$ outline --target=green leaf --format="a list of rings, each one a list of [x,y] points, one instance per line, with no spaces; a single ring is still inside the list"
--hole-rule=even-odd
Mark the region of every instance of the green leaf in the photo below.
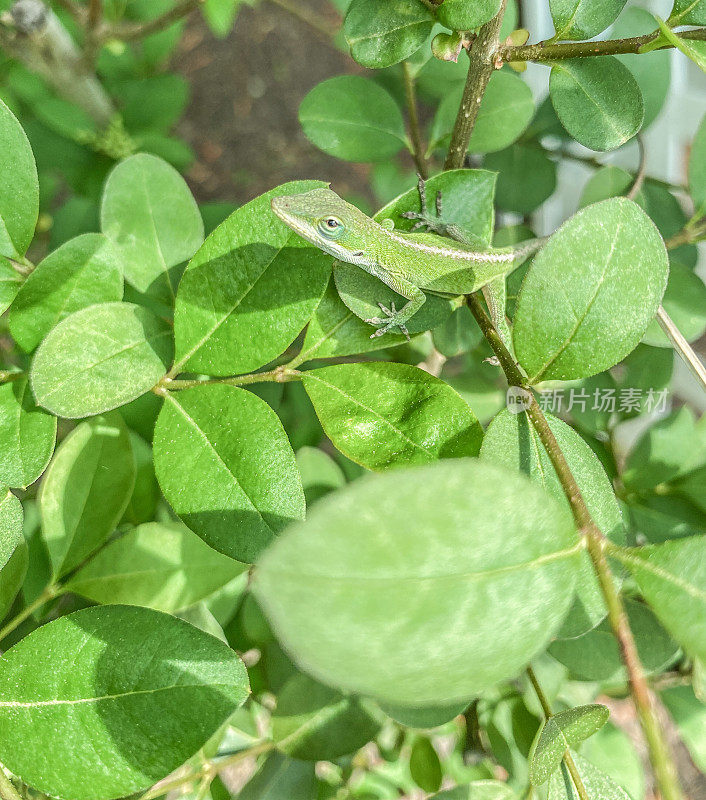
[[[517,796],[507,784],[498,781],[490,780],[473,781],[474,782],[435,794],[431,800],[517,800]]]
[[[17,497],[4,487],[0,486],[0,619],[5,617],[22,585],[28,568],[28,548],[23,533],[23,511],[21,503]]]
[[[293,452],[278,417],[264,401],[247,390],[223,385],[209,385],[169,394],[158,419],[154,437],[154,457],[156,473],[163,492],[174,510],[194,532],[213,548],[243,562],[251,563],[279,531],[293,520],[303,519],[305,510],[304,495]]]
[[[584,756],[593,764],[607,774],[627,791],[630,796],[631,800],[645,800],[645,773],[642,760],[629,736],[620,728],[608,721],[604,727],[588,740],[584,744],[581,749]]]
[[[485,434],[481,451],[481,459],[522,472],[541,485],[569,512],[570,508],[560,481],[536,432],[524,413],[515,414],[504,408],[492,421]],[[589,510],[603,534],[615,543],[624,544],[626,537],[620,510],[612,486],[599,461],[587,443],[567,424],[547,413],[547,420],[569,464]],[[584,552],[581,556],[580,578],[577,585],[577,597],[559,635],[566,637],[578,636],[593,628],[606,616],[607,610],[590,558]]]
[[[630,570],[646,600],[667,630],[694,656],[703,660],[706,655],[706,536],[695,536],[615,554]]]
[[[39,211],[39,189],[36,165],[28,139],[19,123],[7,106],[0,99],[0,256],[16,258],[24,255],[33,239]]]
[[[669,23],[673,26],[684,25],[706,25],[706,0],[675,0],[669,19]]]
[[[481,343],[482,334],[468,307],[464,305],[456,309],[446,321],[432,331],[434,345],[441,354],[449,359],[468,352]]]
[[[383,711],[398,723],[410,728],[429,729],[441,726],[454,719],[464,712],[470,703],[467,699],[453,704],[444,706],[431,706],[417,707],[399,706],[386,703],[379,704]]]
[[[219,640],[170,615],[139,607],[112,606],[83,609],[42,626],[5,653],[0,664],[0,757],[7,768],[38,791],[73,800],[108,800],[144,790],[176,769],[206,743],[247,696],[249,689],[246,670],[237,654]],[[22,738],[12,733],[22,729]]]
[[[404,123],[400,109],[388,92],[372,80],[359,76],[348,75],[328,79],[318,84],[306,95],[299,108],[299,119],[305,134],[318,148],[335,157],[354,162],[368,162],[387,161],[407,145]]]
[[[174,612],[199,602],[215,592],[245,570],[245,566],[211,549],[196,535],[182,525],[153,522],[141,525],[105,547],[67,581],[66,589],[101,604],[122,603],[144,606],[167,612]]]
[[[571,639],[559,639],[552,642],[548,649],[549,654],[568,668],[571,677],[578,680],[599,682],[611,685],[626,683],[627,676],[618,645],[608,621],[604,620],[597,627],[582,635]],[[642,603],[626,599],[625,604],[629,624],[634,636],[641,661],[647,674],[657,674],[674,662],[679,652],[678,646],[659,623],[656,617],[648,607]]]
[[[231,31],[240,8],[243,4],[243,0],[206,0],[203,6],[202,11],[204,17],[212,32],[219,38],[225,38]]]
[[[532,383],[549,379],[565,380],[588,377],[615,365],[636,347],[656,312],[666,286],[669,264],[665,246],[655,226],[636,204],[624,198],[612,198],[583,209],[561,226],[533,261],[522,286],[518,300],[513,333],[516,352]]]
[[[643,96],[645,111],[643,130],[654,122],[665,104],[671,83],[671,53],[667,50],[656,50],[649,53],[631,54],[616,56],[630,71],[637,82]],[[627,38],[652,33],[655,29],[654,16],[644,9],[637,7],[627,7],[611,30],[611,38]]]
[[[706,330],[706,285],[696,272],[677,262],[672,262],[666,291],[663,298],[662,305],[687,341],[693,342],[700,338]],[[661,347],[673,347],[657,321],[653,320],[642,339],[646,344]]]
[[[306,446],[299,449],[296,454],[296,459],[301,478],[306,500],[308,506],[328,493],[345,485],[346,481],[344,473],[334,459],[322,450],[315,447]]]
[[[136,526],[142,523],[152,521],[155,517],[156,509],[161,496],[154,471],[152,448],[143,438],[132,430],[130,430],[131,445],[136,463],[136,481],[130,500],[121,522]],[[126,418],[126,424],[130,424]],[[121,413],[125,420],[125,415]]]
[[[477,28],[493,19],[499,12],[501,5],[500,0],[446,0],[437,10],[437,18],[438,22],[454,31],[467,31]]]
[[[591,39],[607,29],[616,19],[626,4],[626,0],[549,0],[549,4],[556,31],[555,39],[570,40]]]
[[[410,774],[416,785],[425,792],[436,792],[440,788],[443,776],[441,764],[437,753],[429,739],[425,737],[418,737],[413,743],[410,754],[409,761]]]
[[[135,479],[135,464],[127,429],[117,413],[106,417],[97,417],[79,424],[61,443],[42,481],[39,497],[44,537],[52,564],[54,578],[65,574],[80,564],[107,540],[120,519],[130,498]]]
[[[101,229],[116,245],[124,265],[125,279],[141,292],[151,294],[163,302],[173,304],[179,275],[175,268],[192,257],[203,242],[204,234],[203,224],[195,201],[185,181],[174,168],[159,158],[144,153],[132,156],[116,166],[110,174],[104,188],[101,211]]]
[[[0,255],[0,316],[10,307],[23,283],[22,277],[7,259]]]
[[[571,59],[553,65],[550,78],[550,95],[557,114],[566,131],[581,144],[593,150],[604,151],[616,149],[637,134],[644,120],[644,104],[639,86],[629,69],[614,57],[609,56],[598,59]]]
[[[369,469],[377,471],[392,467],[427,463],[442,458],[455,458],[478,455],[483,434],[482,429],[470,408],[446,383],[422,370],[405,364],[371,362],[334,365],[306,372],[303,381],[324,430],[335,446],[350,459]]]
[[[670,495],[666,496],[650,495],[637,502],[633,501],[628,507],[632,528],[650,544],[657,544],[673,539],[677,539],[706,533],[706,518],[702,510],[687,499],[681,496]]]
[[[692,61],[704,72],[706,72],[706,50],[703,50],[703,42],[690,42],[677,35],[665,22],[658,17],[655,17],[664,38]]]
[[[476,123],[469,145],[469,151],[475,153],[484,153],[503,150],[519,138],[529,124],[534,114],[534,103],[532,93],[528,85],[514,73],[502,70],[494,72],[480,106]],[[433,122],[430,137],[431,142],[430,150],[447,148],[450,143],[451,136],[463,91],[463,85],[452,88],[440,104]]]
[[[325,293],[308,325],[300,356],[304,362],[316,358],[324,358],[358,354],[383,349],[404,343],[405,337],[401,334],[389,333],[371,340],[371,327],[345,305],[339,295],[332,277]],[[354,272],[350,276],[354,280]],[[382,285],[377,280],[376,285]]]
[[[314,505],[306,522],[291,526],[264,554],[255,577],[255,592],[284,647],[301,667],[327,683],[405,706],[444,704],[464,700],[516,674],[546,643],[561,624],[570,602],[578,564],[578,552],[572,521],[556,502],[521,475],[472,459],[448,461],[361,479]]]
[[[18,344],[27,352],[33,351],[55,325],[74,312],[91,305],[121,300],[123,295],[123,280],[121,264],[112,244],[105,236],[98,234],[84,234],[66,243],[47,257],[30,273],[14,301],[9,322],[10,332]]]
[[[271,212],[272,197],[303,192],[326,185],[318,181],[300,181],[285,184],[257,198],[239,209],[211,234],[189,265],[180,283],[175,310],[176,368],[216,375],[228,375],[258,368],[280,355],[299,333],[312,315],[324,292],[330,273],[331,257],[306,243]]]
[[[496,202],[500,208],[524,215],[533,212],[555,192],[557,177],[557,166],[542,149],[533,145],[516,144],[507,149],[487,156],[484,160],[484,166],[499,173],[498,178]]]
[[[704,739],[703,732],[706,727],[706,705],[695,696],[692,686],[673,686],[660,692],[661,699],[675,722],[682,740],[687,747],[696,765],[702,772],[706,770],[706,743]]]
[[[0,386],[0,482],[13,487],[25,489],[40,477],[49,462],[54,449],[57,427],[56,417],[48,414],[36,406],[29,391],[27,377]]]
[[[274,752],[269,755],[256,773],[238,794],[238,800],[313,800],[317,795],[315,768],[314,763],[292,759],[278,752]]]
[[[342,28],[354,60],[366,68],[381,68],[393,65],[415,53],[425,42],[431,32],[434,20],[430,11],[417,0],[352,0]]]
[[[589,797],[604,800],[632,800],[623,788],[581,756],[573,753],[572,756]],[[566,766],[562,764],[559,771],[555,772],[550,780],[547,800],[580,800],[579,796]]]
[[[656,486],[687,474],[700,456],[702,446],[696,429],[694,416],[689,407],[683,406],[667,416],[659,420],[645,431],[629,453],[625,463],[622,479],[627,488],[633,491],[642,492],[651,490]]]
[[[556,714],[545,722],[538,735],[530,754],[530,780],[535,787],[545,783],[559,767],[566,751],[570,748],[574,748],[597,732],[608,720],[610,713],[608,708],[602,705],[595,704],[572,708]]]
[[[321,684],[302,674],[297,674],[287,682],[278,695],[276,708],[272,716],[272,727],[274,740],[278,749],[289,756],[307,761],[333,760],[356,751],[374,738],[381,725],[368,712],[360,701]]]
[[[689,190],[697,212],[706,212],[706,116],[704,116],[692,144],[689,163]]]
[[[495,222],[494,200],[497,176],[491,171],[483,169],[458,169],[440,173],[431,177],[426,183],[428,207],[433,205],[438,192],[442,193],[442,222],[458,226],[469,237],[479,239],[485,244],[490,245],[493,234]],[[397,230],[411,231],[415,222],[403,216],[408,211],[421,212],[419,190],[415,187],[394,198],[373,216],[378,223],[385,219],[392,219]]]
[[[66,418],[81,418],[105,412],[126,404],[148,391],[164,376],[171,361],[172,347],[171,329],[168,324],[143,307],[121,302],[113,302],[90,306],[74,313],[55,326],[41,344],[34,357],[30,374],[31,386],[38,403],[53,413]]]

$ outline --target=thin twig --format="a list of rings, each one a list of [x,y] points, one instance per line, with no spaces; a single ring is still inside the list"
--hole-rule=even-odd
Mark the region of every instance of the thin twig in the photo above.
[[[189,772],[176,778],[160,782],[140,796],[139,800],[153,800],[164,795],[189,783],[200,780],[209,775],[214,776],[224,769],[249,757],[255,757],[267,752],[273,748],[273,742],[265,741],[220,760],[212,760],[207,762],[193,772]]]
[[[85,23],[86,17],[85,9],[72,0],[56,0],[57,4],[69,13],[75,21],[82,25]]]
[[[494,54],[499,44],[499,36],[507,0],[502,0],[500,10],[494,18],[481,27],[469,53],[469,67],[462,99],[456,119],[444,168],[445,170],[458,169],[462,167],[478,114],[481,102],[495,67]]]
[[[403,61],[403,68],[405,91],[409,117],[410,136],[412,147],[412,153],[418,173],[426,180],[428,176],[428,165],[424,154],[425,150],[422,141],[416,94],[415,82],[411,67],[408,61]]]
[[[103,13],[102,0],[89,0],[88,17],[87,21],[89,30],[96,30],[100,24],[102,20]]]
[[[31,603],[5,625],[0,631],[0,642],[43,605],[61,594],[63,590],[61,586],[54,585],[50,585]]]
[[[669,339],[675,349],[701,386],[706,392],[706,367],[665,310],[663,306],[660,305],[657,312],[657,319],[660,326]]]
[[[646,176],[647,160],[647,154],[644,142],[641,136],[637,136],[637,141],[639,149],[639,163],[637,172],[632,185],[626,195],[627,199],[634,200],[636,198],[642,188]]]
[[[566,459],[534,395],[532,395],[527,410],[528,416],[553,465],[572,510],[577,526],[586,538],[587,549],[592,561],[607,608],[609,623],[619,646],[628,677],[630,691],[648,745],[650,759],[663,800],[683,800],[675,766],[662,731],[620,595],[616,588],[605,553],[606,540],[590,513]],[[527,382],[497,333],[477,297],[471,295],[466,298],[469,307],[505,372],[509,383],[529,389]]]
[[[580,800],[591,800],[568,747],[562,758],[570,774],[579,796]],[[542,688],[532,667],[528,665],[526,672],[536,694],[542,708],[546,722],[553,716],[552,707]]]
[[[524,61],[544,62],[605,55],[630,54],[638,53],[642,47],[658,39],[661,35],[660,31],[641,36],[614,40],[554,43],[544,42],[530,45],[514,46],[501,46],[494,55],[501,62]],[[706,27],[678,33],[682,39],[706,41]],[[672,44],[665,42],[660,49],[673,48]]]
[[[301,373],[285,364],[270,371],[222,378],[190,379],[174,379],[169,375],[162,379],[151,391],[162,396],[167,391],[178,391],[209,384],[223,384],[233,386],[242,386],[265,382],[285,383],[301,379]]]

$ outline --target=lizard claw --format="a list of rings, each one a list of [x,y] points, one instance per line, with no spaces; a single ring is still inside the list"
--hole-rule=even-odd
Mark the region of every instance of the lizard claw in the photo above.
[[[405,325],[396,321],[396,317],[398,314],[394,300],[388,309],[381,301],[378,304],[383,313],[387,315],[386,318],[382,318],[376,317],[364,320],[369,324],[382,326],[369,337],[372,339],[380,337],[396,328],[406,337],[407,341],[411,341],[409,333]]]

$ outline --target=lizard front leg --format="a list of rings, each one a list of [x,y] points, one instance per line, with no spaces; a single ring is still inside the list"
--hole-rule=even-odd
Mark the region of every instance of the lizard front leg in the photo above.
[[[405,323],[412,318],[425,302],[426,298],[425,294],[415,285],[403,278],[381,270],[374,274],[394,291],[409,300],[398,312],[393,301],[389,310],[384,304],[378,303],[385,317],[376,317],[364,320],[370,324],[382,326],[372,334],[370,338],[377,338],[397,327],[409,341],[410,337]]]

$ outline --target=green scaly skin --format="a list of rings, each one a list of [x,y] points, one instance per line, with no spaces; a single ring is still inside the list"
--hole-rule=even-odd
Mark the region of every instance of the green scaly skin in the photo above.
[[[276,197],[271,202],[274,213],[295,232],[320,249],[340,260],[360,267],[409,301],[400,309],[381,307],[385,317],[365,320],[379,328],[370,337],[379,337],[396,328],[408,336],[406,324],[425,302],[427,293],[455,296],[469,294],[483,288],[488,290],[490,309],[500,333],[508,336],[504,310],[504,277],[543,246],[545,239],[534,239],[515,247],[482,249],[477,243],[458,242],[432,233],[411,233],[395,230],[391,219],[379,224],[329,189],[320,188],[302,194]],[[454,226],[440,226],[433,218],[423,215],[414,215],[424,225],[461,238]]]

